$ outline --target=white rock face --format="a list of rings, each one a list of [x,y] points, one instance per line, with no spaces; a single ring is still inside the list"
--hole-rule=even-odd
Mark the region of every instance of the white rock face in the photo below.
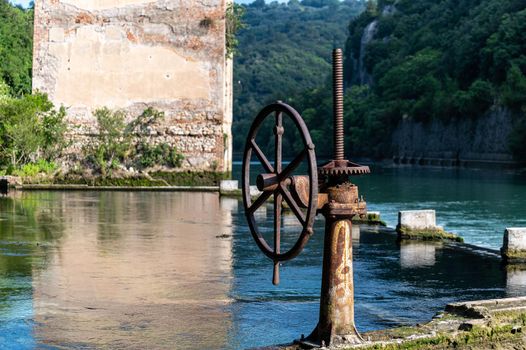
[[[400,211],[398,216],[399,218],[399,225],[414,229],[434,228],[438,228],[436,225],[436,215],[435,210],[412,210],[410,211]]]

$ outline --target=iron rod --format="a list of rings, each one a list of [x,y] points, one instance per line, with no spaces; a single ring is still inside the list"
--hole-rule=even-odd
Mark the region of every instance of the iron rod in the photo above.
[[[344,146],[343,105],[343,65],[342,50],[338,48],[333,50],[333,99],[334,137],[334,160],[344,160]]]
[[[275,138],[275,164],[274,166],[277,176],[282,172],[282,138],[284,131],[283,126],[282,113],[277,111],[276,115]],[[280,254],[281,232],[281,220],[282,200],[282,196],[280,192],[276,191],[274,195],[274,251],[276,254]],[[274,262],[273,275],[273,284],[278,285],[280,281],[279,272],[279,261],[275,260]]]

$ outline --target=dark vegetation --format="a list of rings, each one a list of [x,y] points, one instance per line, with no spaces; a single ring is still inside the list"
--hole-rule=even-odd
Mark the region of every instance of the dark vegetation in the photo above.
[[[73,174],[69,174],[53,179],[55,183],[66,185],[110,186],[127,187],[147,187],[170,186],[218,186],[221,180],[228,179],[229,175],[225,173],[210,171],[183,171],[171,172],[159,171],[157,172],[151,172],[147,174],[137,174],[133,176],[121,177],[88,177],[76,176]],[[44,181],[40,182],[44,184],[49,182]]]
[[[349,92],[353,106],[348,115],[354,149],[361,154],[371,153],[380,157],[389,156],[388,144],[381,140],[389,140],[390,129],[405,117],[424,122],[437,118],[449,123],[462,118],[478,118],[494,106],[504,106],[515,112],[517,123],[509,144],[518,158],[525,158],[526,67],[526,2],[522,0],[417,0],[402,0],[396,1],[380,0],[377,7],[372,5],[349,26],[350,35],[346,48],[349,63],[357,60],[360,53],[360,42],[363,31],[367,24],[374,20],[378,21],[376,34],[373,41],[367,46],[364,63],[374,82],[371,88],[353,89]],[[394,4],[395,12],[382,16],[385,7]],[[347,81],[354,81],[352,74]]]
[[[304,92],[308,91],[308,95],[313,94],[312,89],[325,89],[325,83],[331,72],[331,51],[333,47],[343,47],[348,35],[347,27],[350,20],[363,10],[363,2],[351,0],[342,1],[336,0],[306,0],[302,1],[292,0],[287,4],[274,2],[267,4],[262,0],[258,0],[246,6],[243,20],[248,27],[238,33],[239,46],[235,56],[234,75],[234,151],[242,151],[248,129],[256,115],[265,105],[279,99],[284,101],[299,109],[304,105],[309,96],[304,96]],[[323,115],[323,122],[309,119],[312,113],[308,112],[303,115],[315,134],[317,124],[325,122],[330,114]],[[292,151],[290,147],[285,147],[285,151]],[[288,144],[293,144],[295,140],[289,140]]]
[[[55,161],[67,145],[65,139],[66,125],[64,120],[66,113],[64,107],[56,110],[45,94],[38,93],[31,95],[25,95],[20,98],[13,98],[0,93],[0,173],[9,174],[33,176],[40,172],[51,173],[56,169]]]
[[[13,6],[6,0],[0,0],[0,81],[4,81],[9,87],[10,95],[18,97],[31,93],[32,49],[33,33],[33,10]]]
[[[452,123],[464,118],[479,118],[491,108],[501,106],[514,112],[514,127],[510,140],[510,149],[518,160],[526,160],[526,18],[526,1],[519,0],[398,0],[367,1],[365,10],[345,28],[346,42],[346,130],[348,150],[354,155],[382,158],[390,157],[391,131],[404,117],[425,123],[434,120]],[[262,24],[274,20],[273,9],[294,15],[294,5],[262,5],[257,2],[247,8],[246,20],[250,26],[240,37],[240,54],[237,58],[235,117],[242,119],[235,125],[237,140],[234,148],[241,152],[248,126],[260,108],[275,99],[287,101],[300,112],[309,126],[318,154],[322,156],[331,155],[332,110],[329,57],[334,41],[328,36],[320,35],[318,42],[309,35],[311,29],[322,32],[306,16],[298,27],[291,27],[300,38],[291,36],[286,23],[275,26]],[[360,57],[361,39],[367,25],[376,19],[377,23],[374,39],[367,45],[364,54],[364,65],[373,80],[371,85],[358,85],[357,63]],[[341,11],[330,10],[331,4],[313,12],[327,17],[326,22],[332,23],[331,16],[342,15]],[[338,19],[331,26],[340,28],[343,19]],[[291,60],[288,47],[297,48]],[[386,11],[387,6],[394,6],[394,10]],[[292,136],[287,143],[296,143]],[[346,15],[355,14],[345,10]]]

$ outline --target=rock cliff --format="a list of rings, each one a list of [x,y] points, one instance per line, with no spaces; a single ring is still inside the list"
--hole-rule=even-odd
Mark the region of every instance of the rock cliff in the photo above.
[[[507,109],[494,107],[483,116],[476,119],[469,118],[452,120],[447,122],[436,120],[426,124],[413,121],[407,118],[402,120],[392,134],[392,150],[395,161],[405,163],[447,165],[463,165],[467,163],[490,163],[495,162],[512,163],[513,159],[509,147],[509,136],[512,129],[512,115]]]

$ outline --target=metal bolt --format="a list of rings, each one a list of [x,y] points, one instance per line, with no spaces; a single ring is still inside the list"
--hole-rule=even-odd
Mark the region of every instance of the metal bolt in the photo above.
[[[344,140],[343,117],[343,65],[342,50],[338,48],[333,50],[333,103],[334,125],[334,160],[344,160]]]

